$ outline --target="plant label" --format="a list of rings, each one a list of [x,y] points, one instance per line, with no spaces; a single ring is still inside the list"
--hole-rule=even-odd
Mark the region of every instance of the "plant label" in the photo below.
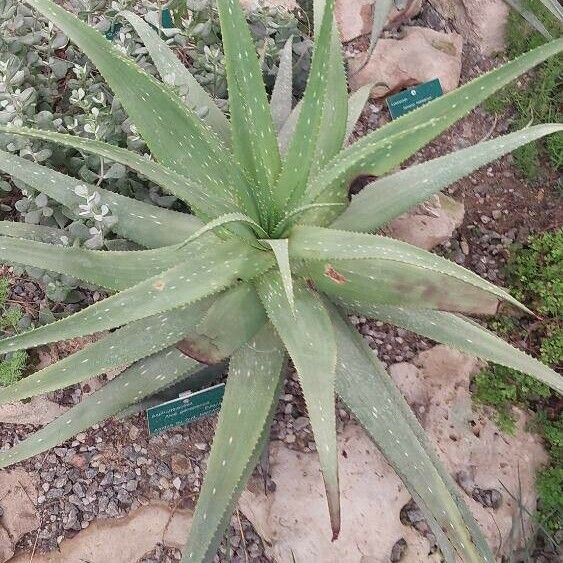
[[[220,408],[226,384],[222,383],[212,387],[172,400],[150,408],[146,410],[149,434],[154,434],[159,433],[171,428],[191,423],[202,418],[216,413]]]
[[[162,27],[166,29],[169,29],[174,27],[171,11],[169,8],[166,8],[161,11],[162,17]]]
[[[387,98],[386,102],[392,118],[395,119],[441,96],[443,92],[439,79],[434,79],[400,92]]]

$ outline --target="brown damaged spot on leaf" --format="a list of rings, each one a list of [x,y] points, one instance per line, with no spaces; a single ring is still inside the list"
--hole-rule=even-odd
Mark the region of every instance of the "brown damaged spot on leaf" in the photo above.
[[[153,285],[153,287],[159,291],[162,291],[165,287],[165,283],[161,280],[156,280]]]
[[[201,363],[212,365],[217,363],[224,359],[223,355],[213,342],[208,338],[203,336],[199,336],[193,339],[187,338],[177,343],[176,348],[189,357]]]
[[[343,275],[336,270],[334,268],[331,264],[327,264],[325,268],[325,275],[329,278],[334,282],[340,285],[344,284],[348,281]]]

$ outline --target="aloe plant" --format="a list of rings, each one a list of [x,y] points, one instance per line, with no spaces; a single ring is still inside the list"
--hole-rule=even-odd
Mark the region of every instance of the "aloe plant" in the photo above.
[[[116,367],[127,367],[118,377],[59,418],[0,455],[0,467],[6,467],[56,445],[105,418],[120,413],[166,387],[194,377],[208,365],[230,359],[226,389],[206,475],[183,558],[187,562],[211,561],[241,490],[265,446],[288,356],[297,368],[320,457],[333,536],[339,535],[340,515],[334,396],[342,398],[399,474],[425,514],[448,561],[482,562],[494,560],[479,528],[430,447],[419,424],[375,356],[347,321],[346,312],[358,312],[402,327],[477,356],[528,373],[561,393],[563,385],[558,374],[465,317],[492,305],[527,314],[531,312],[503,290],[447,260],[404,243],[369,233],[468,173],[526,143],[562,129],[558,124],[530,127],[400,171],[399,165],[499,88],[563,48],[562,39],[548,43],[346,146],[347,139],[368,95],[365,90],[348,98],[342,55],[333,15],[334,0],[315,1],[316,44],[304,99],[294,108],[288,101],[291,91],[291,42],[286,47],[270,104],[244,16],[237,0],[218,0],[229,87],[230,115],[225,117],[145,22],[129,13],[123,15],[137,28],[162,75],[177,73],[175,82],[189,85],[184,97],[141,70],[96,31],[50,0],[25,0],[76,43],[95,64],[135,124],[151,152],[148,158],[115,146],[52,131],[4,127],[2,132],[56,142],[128,167],[186,203],[192,214],[164,209],[118,195],[5,152],[0,152],[0,170],[35,188],[77,213],[89,206],[116,219],[113,231],[143,248],[135,251],[99,251],[61,245],[54,229],[0,221],[0,261],[56,271],[107,288],[111,296],[67,318],[0,341],[0,354],[110,330],[94,344],[0,391],[0,403],[28,398],[76,383]],[[360,173],[380,177],[349,202],[348,185]]]

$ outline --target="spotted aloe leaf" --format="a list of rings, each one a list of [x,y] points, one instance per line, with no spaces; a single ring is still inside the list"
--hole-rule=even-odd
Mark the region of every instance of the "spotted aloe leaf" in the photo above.
[[[291,114],[293,95],[293,37],[290,37],[285,44],[281,52],[279,67],[274,86],[270,100],[270,106],[273,120],[276,130],[279,132]]]
[[[268,203],[273,185],[278,175],[281,164],[274,126],[268,103],[265,87],[259,63],[241,5],[238,0],[218,0],[217,4],[220,18],[228,82],[230,111],[234,153],[252,184],[261,216],[267,224],[270,211]]]
[[[207,223],[200,229],[185,240],[180,247],[181,248],[195,241],[201,237],[226,225],[235,223],[237,227],[241,227],[249,225],[254,231],[254,235],[263,236],[267,235],[266,231],[262,228],[260,224],[255,221],[251,218],[244,214],[239,212],[235,212],[233,213],[226,213]],[[244,230],[237,229],[236,231],[241,237],[250,238],[251,240],[257,238]]]
[[[108,289],[117,290],[125,289],[156,275],[160,272],[171,268],[182,259],[189,259],[205,247],[201,241],[194,242],[190,249],[179,249],[175,246],[143,251],[98,251],[19,239],[0,236],[0,249],[4,261],[61,273]]]
[[[479,528],[475,523],[471,514],[459,497],[451,479],[443,469],[439,469],[435,455],[426,442],[419,439],[424,433],[408,406],[371,350],[354,329],[347,324],[335,309],[331,307],[331,318],[336,336],[337,348],[336,387],[337,393],[354,414],[406,485],[418,503],[438,524],[455,550],[464,562],[491,563],[495,561]]]
[[[559,393],[563,393],[563,378],[556,372],[534,358],[509,344],[487,329],[471,320],[460,315],[439,311],[423,311],[401,307],[350,302],[345,300],[339,300],[340,304],[349,311],[359,313],[397,326],[438,342],[457,349],[463,352],[525,373],[544,383]]]
[[[68,239],[68,233],[62,229],[40,225],[35,225],[24,223],[18,223],[10,221],[0,221],[0,235],[8,237],[45,242],[52,244],[60,244]]]
[[[236,352],[231,359],[226,389],[205,477],[182,561],[187,562],[212,561],[237,499],[258,461],[263,443],[262,436],[270,426],[283,382],[284,348],[271,325],[267,324],[258,334]]]
[[[226,358],[256,334],[266,322],[266,315],[253,286],[248,283],[243,283],[232,288],[217,297],[202,320],[197,325],[195,330],[185,336],[177,346],[185,354],[205,364],[215,364]]]
[[[502,136],[421,164],[413,166],[377,180],[365,187],[357,196],[353,197],[350,206],[332,223],[331,228],[358,231],[374,231],[405,211],[429,198],[433,194],[471,173],[478,168],[526,144],[544,136],[563,130],[563,125],[547,124],[532,127]]]
[[[215,297],[202,300],[190,305],[134,322],[103,337],[85,348],[58,362],[50,365],[5,388],[0,388],[0,404],[31,397],[60,389],[116,368],[125,367],[174,344],[182,353],[204,364],[218,364],[255,335],[265,323],[266,317],[253,287],[248,284],[241,284]],[[236,314],[241,310],[248,311],[245,315]]]
[[[288,148],[283,167],[272,198],[277,211],[277,220],[289,201],[290,205],[300,200],[315,160],[315,155],[320,134],[323,116],[323,109],[326,102],[329,67],[329,60],[333,27],[334,0],[327,0],[317,37],[311,65],[311,71],[297,119],[293,136]]]
[[[538,32],[544,36],[548,40],[552,39],[552,36],[547,29],[540,19],[537,17],[535,13],[527,8],[528,3],[526,3],[521,0],[504,0],[507,4],[520,13],[520,14],[528,23],[531,26]],[[543,4],[547,6],[546,2]]]
[[[0,353],[8,352],[40,345],[59,340],[79,337],[118,327],[130,322],[177,308],[216,293],[243,279],[255,277],[271,265],[271,260],[265,253],[231,240],[202,252],[194,252],[190,260],[146,280],[64,319],[0,341]]]
[[[36,9],[61,29],[73,42],[77,44],[98,69],[116,95],[143,137],[155,158],[163,164],[203,185],[209,190],[221,190],[225,184],[237,191],[244,212],[254,215],[253,200],[247,184],[222,143],[194,112],[187,107],[173,90],[142,70],[110,43],[103,35],[51,0],[26,0],[27,4]]]
[[[116,368],[124,368],[135,362],[169,347],[183,338],[190,332],[194,332],[198,322],[204,317],[212,302],[208,299],[169,312],[133,322],[124,327],[104,336],[81,350],[26,377],[7,387],[0,388],[0,404],[24,399],[67,387]]]
[[[330,319],[322,302],[316,294],[299,283],[294,285],[295,310],[292,312],[286,297],[281,276],[276,272],[271,272],[260,279],[258,286],[258,293],[265,307],[267,314],[287,349],[298,373],[311,422],[319,456],[326,489],[333,534],[333,539],[338,536],[340,528],[340,510],[335,422],[334,369],[336,358],[336,348]],[[321,355],[317,354],[318,349],[324,350]]]
[[[343,51],[338,28],[334,16],[331,33],[330,53],[328,59],[327,82],[328,86],[325,90],[324,98],[318,102],[322,108],[322,117],[312,170],[313,175],[319,170],[333,157],[340,152],[345,138],[348,114],[348,97],[347,78],[343,58]],[[315,30],[320,30],[327,1],[323,0],[314,0],[313,4],[314,12]]]
[[[317,287],[328,294],[352,300],[359,298],[369,301],[414,307],[478,313],[488,306],[494,308],[503,301],[528,312],[527,308],[503,290],[468,270],[448,260],[403,242],[384,237],[309,226],[299,226],[293,229],[290,241],[293,256],[310,261],[308,270]]]
[[[265,241],[272,249],[277,262],[278,267],[281,279],[289,305],[292,311],[295,311],[295,304],[293,290],[293,283],[289,255],[289,244],[287,239],[270,239]]]
[[[541,0],[543,5],[550,11],[555,18],[561,22],[563,22],[563,7],[555,0]]]
[[[518,76],[563,49],[563,39],[558,39],[529,51],[513,61],[475,79],[465,85],[386,125],[367,135],[337,155],[325,168],[322,173],[312,179],[302,202],[307,203],[315,201],[339,201],[346,196],[348,183],[359,175],[364,174],[380,176],[390,171],[429,142],[488,97]],[[335,212],[325,211],[325,220],[336,217]]]
[[[110,144],[73,135],[14,126],[6,127],[0,126],[0,132],[25,136],[52,142],[103,157],[128,167],[160,186],[167,192],[177,197],[191,206],[192,210],[204,219],[212,218],[237,208],[237,193],[226,184],[212,190],[196,181],[180,174],[137,153]]]
[[[231,139],[230,125],[225,115],[197,80],[181,62],[171,48],[160,39],[154,29],[139,16],[129,11],[124,11],[119,14],[129,21],[145,45],[154,64],[163,80],[167,83],[179,89],[181,93],[185,95],[185,101],[190,109],[203,116],[203,120],[211,127],[225,145],[230,145]]]
[[[0,170],[38,190],[65,206],[78,216],[79,205],[84,203],[84,198],[76,193],[84,186],[89,194],[99,193],[101,197],[100,204],[107,205],[111,213],[119,219],[113,230],[119,235],[150,248],[156,248],[182,242],[199,229],[204,224],[194,216],[161,208],[120,195],[96,186],[86,184],[76,179],[6,152],[0,150]]]
[[[390,13],[395,4],[394,0],[378,0],[374,5],[372,19],[372,25],[368,50],[365,56],[365,63],[367,63],[371,57],[373,53],[387,21]]]
[[[121,411],[128,406],[170,384],[181,377],[200,368],[200,364],[184,355],[174,348],[170,348],[134,364],[99,390],[85,398],[81,402],[37,432],[11,448],[0,452],[0,468],[16,463],[56,446],[80,432]]]
[[[373,86],[371,83],[358,89],[350,95],[348,103],[348,113],[346,131],[345,139],[348,139],[354,130],[366,105],[370,95],[371,90]]]

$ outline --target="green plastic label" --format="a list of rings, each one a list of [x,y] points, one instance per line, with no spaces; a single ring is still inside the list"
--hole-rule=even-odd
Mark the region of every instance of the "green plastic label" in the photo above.
[[[162,432],[168,429],[190,423],[215,413],[219,410],[222,400],[224,394],[225,384],[221,383],[212,387],[161,404],[146,410],[149,433],[150,435]]]
[[[174,27],[171,11],[169,8],[166,8],[162,10],[162,27],[166,29],[169,29]]]
[[[441,96],[443,92],[439,79],[434,79],[398,93],[387,98],[387,104],[392,118],[395,119]]]

